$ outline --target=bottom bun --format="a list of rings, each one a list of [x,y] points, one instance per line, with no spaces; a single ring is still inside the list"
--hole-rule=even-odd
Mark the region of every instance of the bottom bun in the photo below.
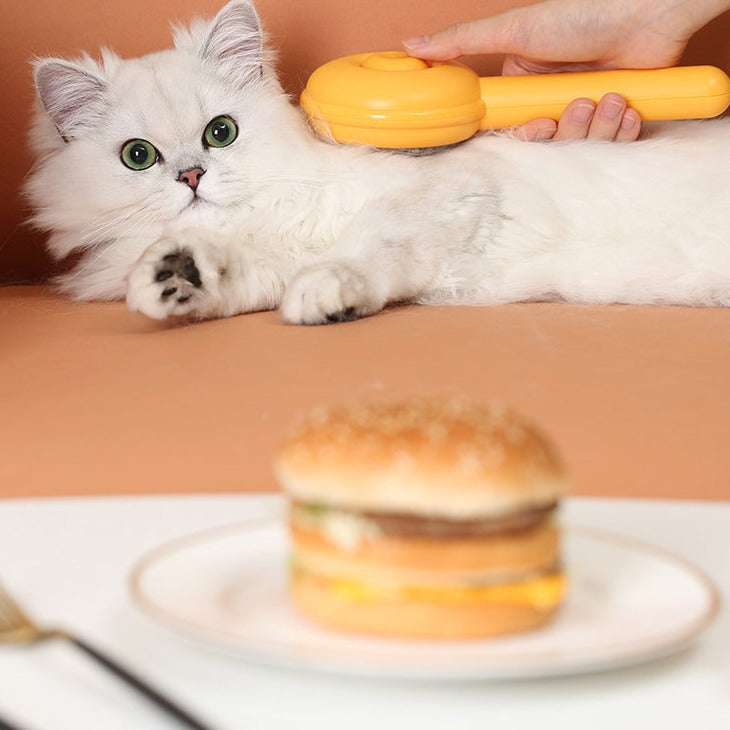
[[[292,578],[290,591],[293,602],[303,615],[329,627],[346,631],[394,638],[431,639],[465,639],[495,636],[533,630],[545,625],[555,615],[560,603],[559,599],[550,605],[536,605],[529,603],[436,601],[420,600],[391,596],[384,600],[361,600],[334,589],[328,582],[306,572],[296,571]]]

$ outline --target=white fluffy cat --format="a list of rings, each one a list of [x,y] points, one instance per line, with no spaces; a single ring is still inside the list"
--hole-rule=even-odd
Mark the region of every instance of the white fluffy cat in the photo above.
[[[35,209],[34,222],[50,232],[49,248],[58,258],[82,250],[81,262],[60,281],[65,292],[78,299],[127,299],[130,308],[155,318],[174,316],[208,318],[279,307],[286,322],[313,324],[374,314],[390,302],[494,304],[521,300],[564,299],[579,302],[667,303],[697,305],[730,305],[730,119],[665,125],[644,141],[624,145],[593,142],[537,144],[491,133],[435,155],[419,157],[328,143],[315,137],[301,111],[290,103],[271,70],[256,12],[249,2],[227,3],[212,22],[174,30],[175,48],[126,61],[105,50],[102,61],[43,59],[36,64],[36,85],[40,102],[32,139],[40,157],[26,187]]]

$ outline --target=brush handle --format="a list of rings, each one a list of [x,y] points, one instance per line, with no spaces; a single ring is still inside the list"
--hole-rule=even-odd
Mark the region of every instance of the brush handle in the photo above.
[[[589,98],[597,103],[604,94],[614,92],[625,98],[629,106],[637,111],[644,121],[707,118],[721,115],[730,104],[730,78],[720,69],[710,66],[689,66],[646,70],[623,70],[489,77],[480,78],[481,95],[487,109],[480,125],[480,129],[498,129],[518,125],[539,117],[551,118],[557,121],[569,103],[579,97]]]
[[[397,50],[353,55],[333,60],[314,71],[301,95],[301,103],[313,126],[322,137],[346,144],[366,144],[384,148],[418,148],[452,144],[467,139],[482,129],[509,128],[539,117],[558,119],[572,99],[587,97],[597,102],[605,93],[615,92],[623,96],[644,120],[707,118],[719,115],[730,105],[730,79],[722,70],[710,66],[676,67],[666,69],[606,71],[490,77],[480,78],[473,69],[457,63],[428,63]]]

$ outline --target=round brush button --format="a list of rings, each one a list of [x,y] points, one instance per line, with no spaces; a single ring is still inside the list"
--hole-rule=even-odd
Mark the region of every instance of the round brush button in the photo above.
[[[431,66],[424,60],[412,57],[401,51],[387,51],[370,54],[361,64],[363,68],[386,71],[414,71],[426,69]]]

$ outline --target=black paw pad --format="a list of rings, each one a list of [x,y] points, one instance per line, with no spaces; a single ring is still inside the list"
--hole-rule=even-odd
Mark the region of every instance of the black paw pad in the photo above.
[[[198,288],[202,287],[202,282],[199,271],[192,256],[183,250],[175,253],[169,254],[163,257],[155,275],[156,282],[163,282],[175,275],[187,281],[195,287]]]
[[[359,318],[354,307],[349,307],[338,312],[328,314],[325,320],[329,323],[338,323],[350,321]]]

